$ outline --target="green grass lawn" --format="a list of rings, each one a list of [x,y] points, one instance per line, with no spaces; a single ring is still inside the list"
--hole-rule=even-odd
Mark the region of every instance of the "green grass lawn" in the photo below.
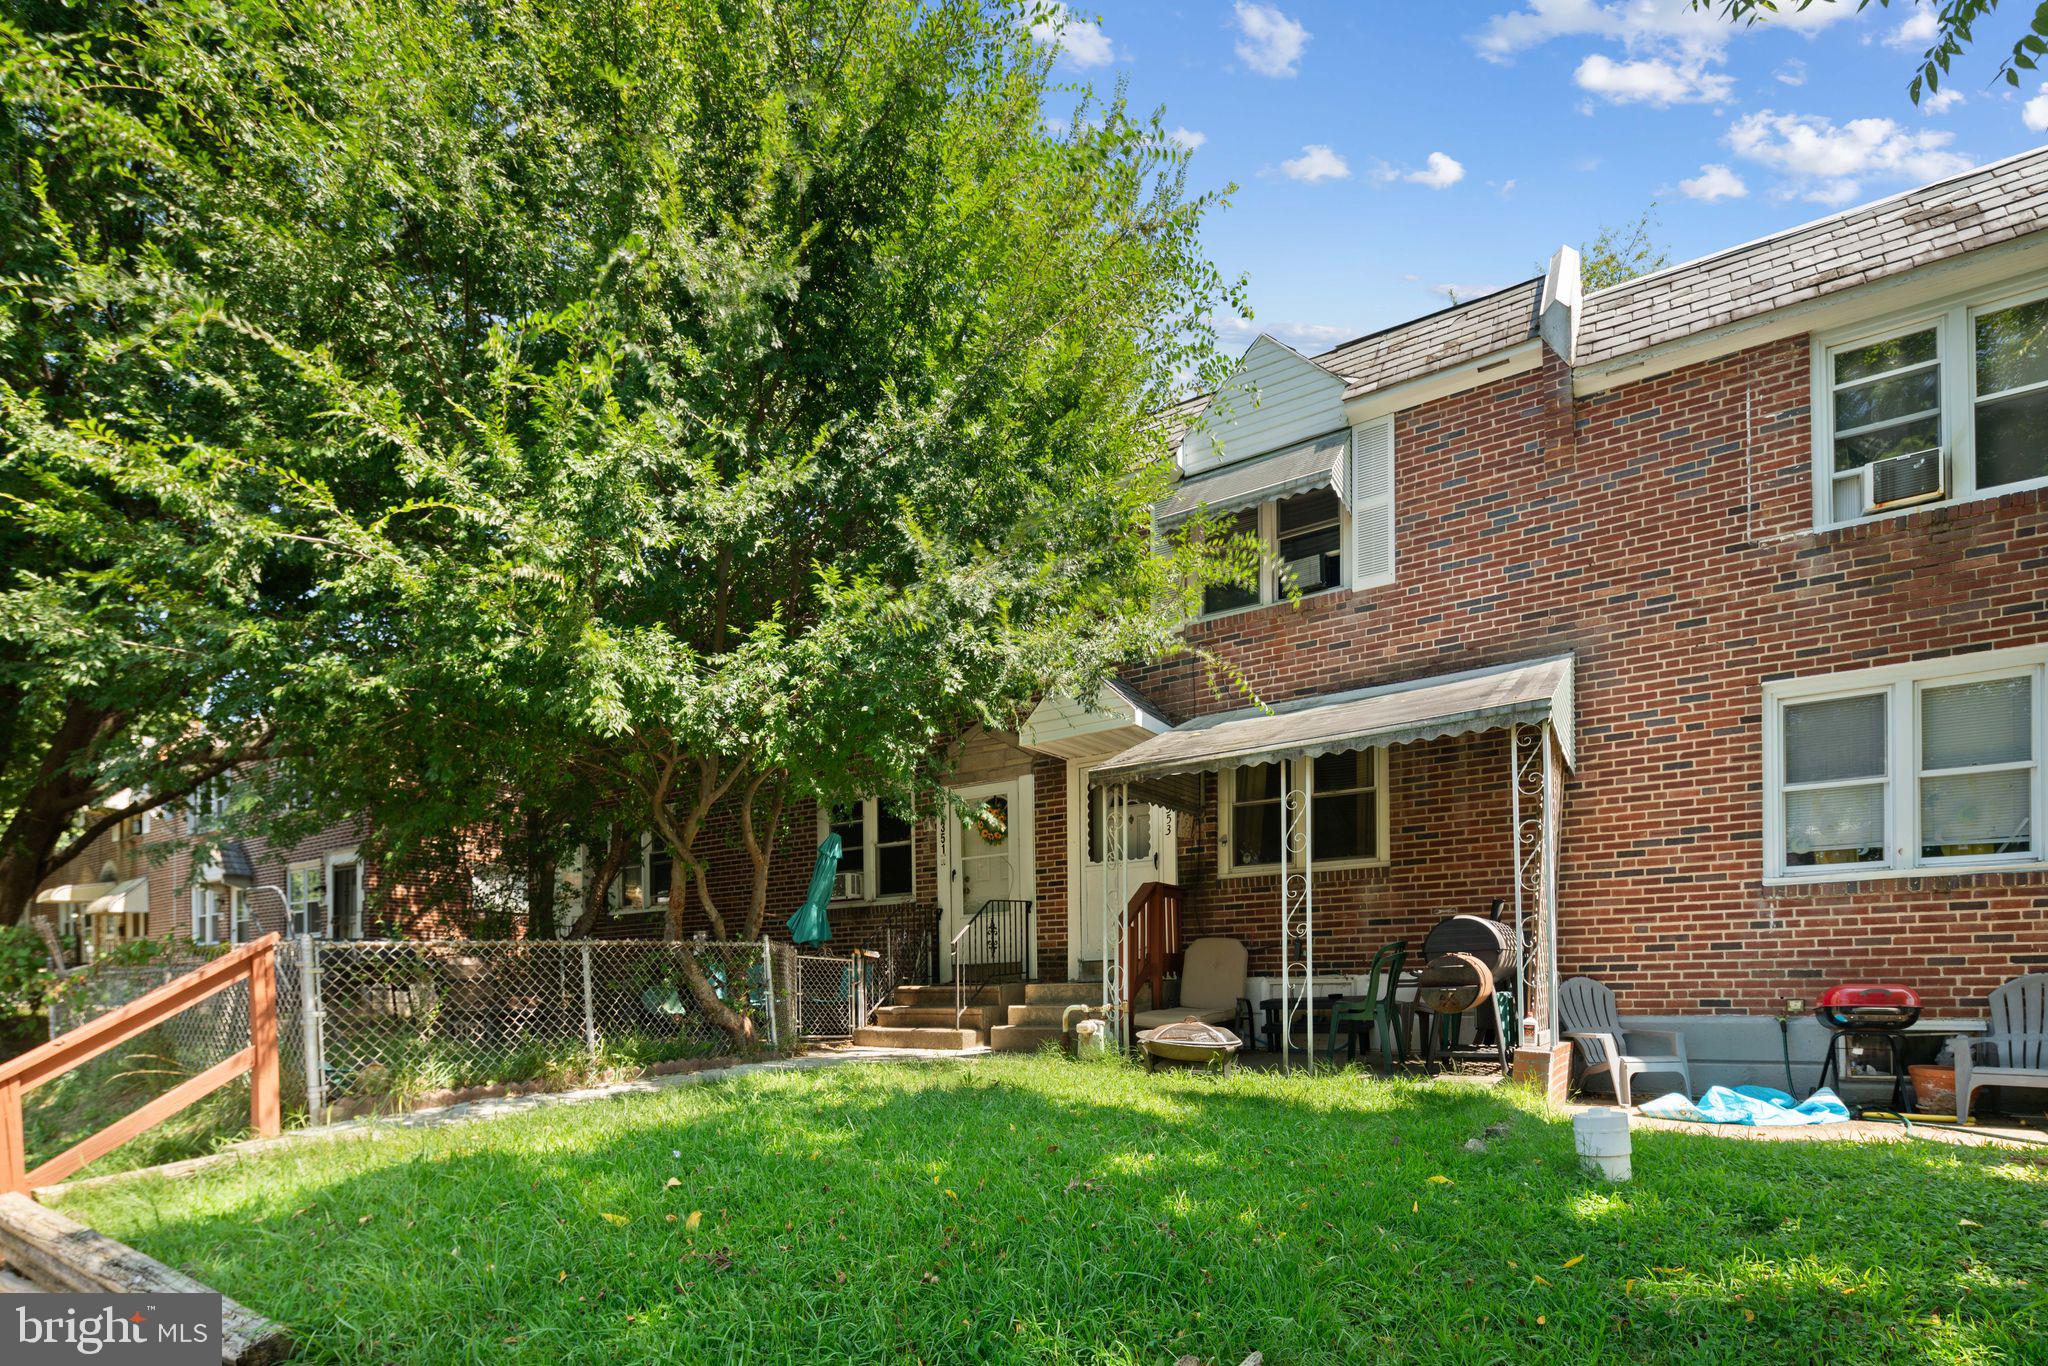
[[[1666,1132],[1638,1133],[1633,1184],[1606,1188],[1576,1171],[1568,1125],[1508,1089],[1369,1080],[1361,1075],[1148,1075],[1122,1064],[997,1057],[964,1064],[869,1065],[765,1076],[434,1131],[388,1131],[376,1141],[310,1144],[177,1179],[140,1178],[78,1193],[62,1207],[289,1325],[311,1358],[353,1361],[926,1360],[1169,1362],[1184,1354],[1233,1365],[1256,1349],[1270,1361],[2048,1361],[2048,1170],[2033,1155],[1947,1147],[1745,1142]],[[1463,1145],[1502,1121],[1510,1127],[1478,1153]]]

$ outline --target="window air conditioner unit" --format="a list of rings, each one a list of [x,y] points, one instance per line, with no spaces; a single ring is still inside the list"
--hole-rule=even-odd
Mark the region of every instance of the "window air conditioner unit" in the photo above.
[[[1285,569],[1302,590],[1311,590],[1328,586],[1324,583],[1323,556],[1319,553],[1285,562]]]
[[[857,900],[862,898],[862,873],[858,870],[839,872],[835,874],[833,890],[833,900]]]
[[[1947,494],[1945,450],[1939,446],[1875,461],[1864,467],[1865,512],[1876,512],[1942,498]]]

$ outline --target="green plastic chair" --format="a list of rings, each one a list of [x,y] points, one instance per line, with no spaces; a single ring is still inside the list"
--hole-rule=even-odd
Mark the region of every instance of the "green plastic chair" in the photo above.
[[[1367,1035],[1366,1048],[1370,1048],[1370,1031],[1375,1026],[1379,1028],[1383,1061],[1391,1062],[1390,1048],[1399,1049],[1401,1036],[1395,999],[1395,994],[1405,956],[1405,943],[1398,941],[1382,947],[1375,956],[1369,969],[1366,990],[1363,995],[1337,1003],[1330,1012],[1328,1058],[1334,1062],[1338,1046],[1337,1030],[1342,1026],[1357,1024],[1366,1028],[1345,1030],[1345,1044],[1350,1059],[1356,1061],[1360,1052],[1360,1034]]]
[[[829,833],[820,845],[812,879],[804,901],[786,923],[794,943],[798,945],[830,941],[831,934],[827,910],[843,848],[842,838],[836,833]]]

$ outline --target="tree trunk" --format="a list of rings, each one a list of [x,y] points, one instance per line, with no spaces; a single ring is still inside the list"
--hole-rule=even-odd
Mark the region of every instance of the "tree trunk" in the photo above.
[[[609,919],[609,890],[638,841],[636,837],[621,827],[614,827],[601,860],[586,879],[581,913],[570,929],[568,937],[576,939],[592,937]]]
[[[744,843],[750,858],[752,878],[746,924],[746,938],[751,941],[761,935],[766,916],[766,905],[774,856],[781,828],[781,818],[787,794],[787,784],[782,775],[775,775],[765,834],[758,832],[755,819],[756,800],[762,786],[771,776],[764,774],[749,787],[742,808],[742,827]]]
[[[748,1052],[754,1047],[757,1037],[753,1021],[732,1008],[719,998],[715,988],[706,975],[693,945],[680,942],[675,948],[680,958],[681,972],[692,997],[707,1019],[724,1032],[740,1052]],[[743,999],[748,993],[745,975],[741,974],[738,988]],[[768,1007],[773,1010],[772,995]]]
[[[535,853],[528,856],[525,869],[527,900],[526,915],[528,938],[536,940],[552,940],[558,938],[558,917],[556,899],[558,860],[552,853]]]
[[[39,885],[63,860],[55,856],[68,830],[94,793],[93,780],[83,763],[94,745],[120,726],[117,714],[76,703],[69,706],[48,741],[34,778],[0,835],[0,925],[17,925],[27,913]],[[81,848],[74,840],[66,853]]]

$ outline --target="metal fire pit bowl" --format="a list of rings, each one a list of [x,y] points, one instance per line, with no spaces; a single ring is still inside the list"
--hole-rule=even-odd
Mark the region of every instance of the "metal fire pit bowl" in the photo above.
[[[1242,1041],[1231,1031],[1192,1018],[1140,1032],[1136,1038],[1144,1051],[1147,1071],[1155,1070],[1159,1060],[1165,1060],[1227,1070],[1242,1046]]]

